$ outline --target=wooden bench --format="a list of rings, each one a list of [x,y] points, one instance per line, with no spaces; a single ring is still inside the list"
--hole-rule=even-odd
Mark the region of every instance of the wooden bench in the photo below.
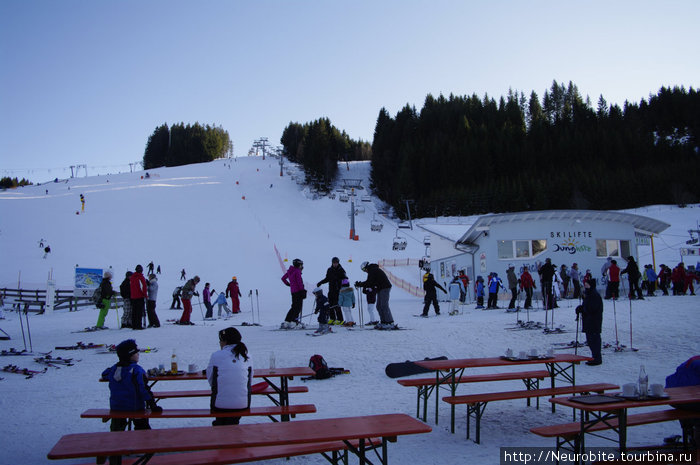
[[[211,397],[211,389],[205,389],[203,390],[186,390],[153,392],[154,399],[157,401],[161,399],[174,398],[203,397]],[[271,386],[267,386],[262,389],[254,389],[250,392],[254,395],[266,395],[277,405],[279,405],[279,400],[274,397],[277,393]],[[288,394],[297,393],[304,393],[308,392],[308,386],[288,386]]]
[[[298,414],[315,413],[317,408],[312,404],[300,404],[302,405],[252,407],[248,409],[232,412],[213,412],[209,409],[165,409],[161,412],[151,412],[150,410],[140,411],[115,411],[108,409],[89,409],[81,414],[81,418],[100,418],[105,422],[113,418],[145,418],[149,419],[190,418],[225,417],[244,416],[267,416],[273,421],[278,421],[273,415],[283,416],[287,415],[293,417]]]
[[[443,400],[449,404],[454,405],[465,404],[467,408],[466,424],[467,428],[466,434],[467,440],[470,436],[470,419],[473,412],[475,417],[476,433],[475,443],[480,443],[480,422],[486,405],[490,402],[505,400],[522,399],[537,397],[544,397],[569,394],[602,393],[607,390],[619,389],[619,386],[607,383],[596,383],[583,385],[548,388],[477,394],[444,397]]]
[[[543,437],[555,437],[557,451],[565,444],[571,451],[578,451],[579,449],[581,426],[581,422],[570,422],[572,423],[557,424],[531,428],[530,432]],[[700,418],[700,412],[678,409],[663,410],[648,412],[638,414],[628,415],[626,423],[627,427],[678,420]],[[618,419],[614,418],[604,422],[600,422],[587,429],[586,432],[598,432],[612,429],[616,430],[618,426]],[[687,431],[683,431],[683,444],[687,446],[690,433]]]
[[[550,376],[548,370],[534,370],[532,371],[526,371],[462,376],[454,382],[459,383],[470,383],[500,381],[513,380],[522,380],[525,384],[527,389],[534,389],[539,388],[539,380],[544,379]],[[427,415],[427,403],[433,389],[439,386],[435,377],[427,378],[401,379],[397,381],[401,386],[417,387],[417,410],[416,417],[420,419],[420,403],[422,396],[424,406],[423,421],[426,421]],[[528,397],[528,405],[530,405],[530,401]],[[451,382],[447,381],[440,384],[447,383]]]
[[[293,444],[282,446],[269,446],[187,452],[153,456],[149,461],[148,465],[198,465],[202,464],[215,465],[235,464],[320,453],[331,463],[348,463],[348,444],[342,441],[300,444]],[[382,438],[374,438],[364,440],[369,445],[368,450],[376,448],[382,444]],[[122,458],[122,465],[133,465],[138,459]],[[350,446],[356,449],[359,447],[359,439],[349,441]],[[88,462],[80,465],[90,465]]]
[[[297,452],[302,445],[311,444],[311,452],[325,452],[317,445],[331,443],[334,449],[339,441],[347,445],[347,451],[358,456],[360,463],[368,463],[366,455],[371,451],[383,465],[388,465],[388,443],[395,442],[399,436],[432,432],[432,428],[406,414],[381,414],[351,417],[304,420],[294,422],[258,423],[224,426],[187,427],[113,432],[78,433],[63,435],[47,454],[48,459],[75,459],[133,454],[141,454],[140,463],[144,463],[157,454],[166,454],[160,464],[211,463],[215,462],[195,460],[184,462],[175,462],[177,454],[211,451],[243,450],[246,456],[234,460],[248,461],[261,459],[258,454],[265,447],[278,447],[277,456],[289,456]],[[370,443],[371,438],[381,438],[381,441]],[[231,457],[225,457],[231,463]]]

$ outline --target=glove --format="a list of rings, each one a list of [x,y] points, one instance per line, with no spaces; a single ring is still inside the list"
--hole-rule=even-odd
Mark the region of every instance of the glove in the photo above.
[[[583,307],[580,305],[576,307],[575,311],[577,315],[578,315],[582,314],[583,310]]]
[[[362,287],[362,283],[359,281],[357,281],[354,283],[355,287]]]
[[[355,308],[355,304],[353,304],[352,306],[353,310]]]
[[[163,410],[163,408],[157,405],[154,401],[150,401],[148,404],[149,408],[150,409],[152,413],[161,413]]]
[[[316,285],[316,287],[320,287],[322,283],[320,282],[319,281]]]

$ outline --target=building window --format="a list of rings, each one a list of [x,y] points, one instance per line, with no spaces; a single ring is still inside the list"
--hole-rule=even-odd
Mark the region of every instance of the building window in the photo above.
[[[546,250],[547,244],[546,240],[497,240],[498,259],[527,258],[535,257]]]
[[[627,258],[630,254],[630,241],[624,240],[618,240],[596,239],[596,256],[600,258],[610,257],[617,258]]]

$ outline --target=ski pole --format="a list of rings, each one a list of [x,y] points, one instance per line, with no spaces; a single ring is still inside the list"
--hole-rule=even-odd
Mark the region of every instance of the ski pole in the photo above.
[[[201,316],[203,321],[205,320],[204,314],[202,308],[201,299],[200,301],[199,295],[197,295],[198,299],[198,303],[200,311]]]
[[[257,287],[255,291],[256,297],[257,311],[258,317],[258,321],[260,324],[260,314],[259,297],[259,293]]]
[[[17,308],[18,312],[19,318],[20,321],[23,339],[24,347],[25,352],[27,349],[26,341],[25,337],[24,326],[21,316],[21,310],[19,306],[20,305],[19,303]]]
[[[632,300],[631,297],[629,301],[630,309],[630,350],[635,351],[635,353],[638,349],[633,347],[633,337],[632,316]]]
[[[27,330],[30,347],[30,351],[33,351],[32,341],[31,337],[30,326],[28,318],[28,307],[29,306],[25,307],[25,316],[27,324]],[[20,314],[20,318],[21,320],[21,316]],[[630,320],[630,324],[631,326],[631,322]]]
[[[578,346],[579,336],[579,316],[577,313],[576,318],[576,326],[575,345],[575,355],[577,355]]]
[[[619,350],[620,346],[619,344],[618,331],[617,321],[616,312],[616,299],[614,296],[612,297],[614,312],[614,324],[616,343],[616,350]]]
[[[116,299],[116,298],[111,299],[111,300],[114,305],[115,310],[116,314],[117,322],[117,329],[121,329],[120,321],[118,311],[118,305]]]

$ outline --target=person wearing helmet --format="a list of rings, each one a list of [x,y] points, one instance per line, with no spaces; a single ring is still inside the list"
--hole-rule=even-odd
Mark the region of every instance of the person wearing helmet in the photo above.
[[[230,294],[232,302],[232,313],[240,313],[240,302],[239,297],[242,297],[239,287],[236,276],[233,276],[226,289],[226,297],[228,298]]]
[[[328,300],[331,308],[329,314],[329,319],[334,321],[343,322],[343,316],[338,303],[340,289],[342,280],[347,278],[346,272],[343,268],[338,257],[333,257],[331,266],[327,270],[325,278],[317,283],[317,288],[328,282]]]
[[[97,329],[108,329],[104,324],[106,316],[110,307],[111,301],[115,293],[111,284],[112,275],[111,271],[106,271],[100,285],[100,291],[101,305],[96,326]]]
[[[292,264],[281,279],[284,284],[290,288],[292,303],[283,323],[281,325],[281,329],[293,329],[304,326],[298,321],[301,314],[303,305],[303,301],[306,297],[306,292],[302,277],[303,261],[297,258],[293,260]]]
[[[432,302],[436,315],[440,315],[440,309],[437,297],[437,287],[444,293],[448,292],[434,279],[434,275],[428,272],[427,277],[424,281],[423,288],[425,292],[423,312],[420,316],[428,318],[428,311]]]
[[[366,261],[361,264],[361,270],[367,273],[367,279],[364,281],[359,281],[355,282],[355,287],[362,288],[377,288],[377,297],[376,308],[380,318],[380,323],[375,326],[376,329],[398,329],[398,327],[394,322],[392,314],[389,305],[390,292],[392,286],[386,274],[380,268],[378,264],[371,264]]]
[[[313,291],[315,298],[315,304],[314,313],[319,315],[317,320],[319,324],[319,328],[314,332],[318,334],[325,334],[331,332],[333,332],[328,323],[328,318],[330,307],[329,301],[323,294],[322,288],[316,287]]]

